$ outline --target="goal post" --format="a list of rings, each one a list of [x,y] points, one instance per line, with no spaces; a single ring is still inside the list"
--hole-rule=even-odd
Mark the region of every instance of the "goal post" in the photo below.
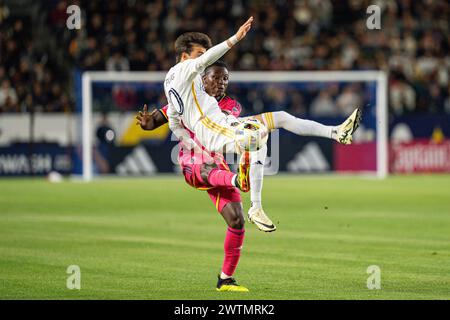
[[[82,148],[82,177],[83,181],[88,182],[93,179],[93,166],[92,168],[93,158],[92,149],[93,143],[92,134],[93,126],[92,122],[93,104],[92,84],[95,82],[109,82],[113,83],[118,82],[164,82],[165,72],[123,72],[101,71],[87,71],[82,74],[82,87],[81,91],[82,97],[82,126],[81,124],[82,132],[81,140]]]
[[[268,84],[285,83],[325,83],[329,82],[358,83],[370,82],[376,84],[375,102],[376,132],[376,166],[375,175],[379,178],[385,178],[388,174],[388,133],[387,76],[384,71],[273,71],[269,72],[263,71],[237,71],[229,73],[232,84],[260,83]],[[82,74],[81,92],[82,96],[81,120],[82,168],[82,179],[87,182],[93,179],[93,130],[93,92],[92,87],[94,83],[163,83],[166,72],[121,72],[99,71],[87,71]]]

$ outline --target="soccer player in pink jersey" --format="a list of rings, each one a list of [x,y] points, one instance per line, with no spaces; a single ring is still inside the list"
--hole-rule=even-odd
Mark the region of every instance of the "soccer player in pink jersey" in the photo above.
[[[268,232],[276,231],[276,227],[266,214],[262,206],[261,195],[264,174],[263,169],[267,151],[266,143],[268,132],[267,127],[271,129],[276,128],[277,123],[291,131],[301,134],[311,134],[332,138],[333,134],[339,138],[340,143],[350,143],[353,131],[358,127],[359,108],[347,119],[342,136],[339,132],[340,127],[325,126],[312,121],[295,118],[284,112],[266,113],[260,116],[265,119],[266,125],[251,125],[253,120],[245,119],[244,125],[253,130],[248,138],[243,140],[243,146],[236,135],[237,131],[236,124],[240,127],[242,119],[238,119],[231,114],[225,115],[220,108],[216,99],[208,94],[205,90],[202,77],[206,68],[213,63],[245,37],[253,22],[252,16],[239,28],[237,33],[225,41],[213,46],[209,37],[205,34],[197,32],[190,32],[184,33],[177,38],[174,45],[175,51],[176,63],[167,73],[164,82],[164,89],[168,102],[168,107],[166,113],[170,129],[177,137],[185,149],[196,151],[202,158],[209,159],[208,152],[229,153],[235,153],[241,155],[237,176],[231,176],[231,174],[219,171],[210,174],[213,181],[217,175],[221,184],[236,187],[245,192],[250,190],[251,206],[248,212],[248,219],[257,225],[259,229]],[[259,144],[259,149],[249,147],[252,141]],[[196,141],[192,138],[190,133],[195,133]]]
[[[210,174],[215,169],[217,174],[222,170],[229,171],[229,167],[220,154],[215,155],[215,165],[207,164],[198,159],[193,158],[194,154],[180,149],[179,160],[187,183],[198,189],[207,191],[212,201],[229,226],[225,240],[225,259],[217,288],[221,291],[247,291],[242,286],[238,286],[231,277],[237,265],[244,236],[244,221],[242,205],[239,191],[235,188],[221,186],[210,178]],[[340,141],[338,133],[342,133],[348,130],[347,120],[340,126],[326,126],[313,121],[296,118],[283,111],[265,113],[253,116],[262,122],[271,129],[282,128],[300,135],[320,136],[333,139],[341,143],[348,143],[352,141]],[[227,66],[224,62],[218,61],[206,68],[202,79],[206,92],[215,97],[222,112],[238,117],[241,111],[241,106],[237,101],[226,95],[229,78]],[[167,123],[166,106],[158,110],[156,109],[149,113],[144,105],[144,110],[137,115],[138,122],[144,130],[153,130],[166,123]],[[251,191],[255,191],[250,200],[260,199],[262,186],[252,186]],[[359,108],[352,115],[358,113],[357,119],[359,124]],[[232,177],[232,173],[227,173]]]
[[[236,179],[236,175],[231,171],[222,154],[213,152],[209,154],[210,158],[206,159],[203,155],[187,149],[181,143],[178,158],[186,182],[191,186],[199,190],[206,190],[213,203],[228,225],[224,243],[224,259],[221,273],[218,278],[217,291],[238,291],[245,292],[249,289],[237,284],[233,276],[240,258],[242,245],[244,240],[245,230],[244,226],[245,222],[239,188],[229,186],[229,180]],[[228,72],[225,66],[217,62],[205,70],[205,74],[209,74],[209,70],[214,73],[216,80],[219,75],[222,80],[205,82],[205,89],[208,93],[217,98],[220,109],[226,113],[238,117],[241,111],[241,106],[237,101],[224,95],[223,77],[228,83]],[[149,113],[144,105],[144,111],[139,113],[137,117],[139,123],[144,130],[152,130],[167,122],[167,106]],[[195,135],[189,131],[190,137],[195,140]],[[207,159],[211,163],[205,163]]]

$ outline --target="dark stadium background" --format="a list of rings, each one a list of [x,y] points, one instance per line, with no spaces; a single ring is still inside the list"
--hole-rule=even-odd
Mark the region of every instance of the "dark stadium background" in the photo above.
[[[80,172],[78,143],[74,133],[62,132],[67,137],[64,142],[56,141],[44,133],[52,123],[40,124],[47,114],[71,115],[79,112],[81,103],[77,84],[83,71],[161,71],[168,70],[174,63],[172,47],[175,38],[184,31],[195,30],[208,33],[215,42],[223,41],[251,14],[255,17],[254,26],[247,39],[224,57],[231,71],[384,70],[389,75],[389,126],[392,139],[410,143],[408,147],[391,150],[391,171],[397,172],[422,171],[448,171],[447,158],[432,166],[422,163],[397,164],[392,155],[405,158],[427,147],[429,141],[441,143],[440,151],[429,147],[430,152],[446,152],[449,148],[445,140],[450,134],[450,61],[449,2],[444,0],[426,0],[368,1],[362,0],[324,1],[289,0],[281,1],[146,1],[132,0],[128,1],[0,0],[0,117],[11,124],[18,116],[21,120],[15,128],[23,133],[15,135],[4,123],[0,125],[0,175],[47,174],[51,169],[66,174]],[[260,94],[240,92],[240,86],[233,87],[231,79],[230,92],[241,101],[246,115],[266,111],[285,110],[299,117],[315,119],[327,123],[337,123],[349,113],[345,106],[364,105],[368,102],[358,92],[364,89],[355,84],[330,86],[323,90],[285,89],[264,91]],[[96,110],[102,113],[136,111],[146,102],[155,107],[165,105],[165,98],[161,90],[159,94],[124,89],[113,95],[111,88],[95,90]],[[105,156],[107,164],[96,163],[98,172],[117,173],[116,166],[133,148],[123,145],[117,139],[111,154],[108,150],[111,146],[99,147],[99,155]],[[141,143],[155,162],[157,172],[170,172],[174,170],[156,150],[175,144],[166,136]],[[5,159],[9,156],[42,157],[42,165],[12,169]],[[377,3],[381,9],[381,30],[367,30],[367,6]],[[79,5],[82,13],[80,30],[68,30],[66,8],[71,4]],[[290,152],[281,154],[282,170],[287,170],[287,164],[306,143],[294,139]],[[317,143],[331,170],[336,166],[330,144],[319,139]],[[290,135],[282,132],[282,140],[289,144]],[[100,137],[96,144],[103,144]]]

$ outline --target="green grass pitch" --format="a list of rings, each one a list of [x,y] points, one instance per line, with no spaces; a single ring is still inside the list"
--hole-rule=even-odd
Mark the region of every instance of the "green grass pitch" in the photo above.
[[[250,289],[250,293],[220,293],[215,291],[216,277],[222,264],[225,223],[215,209],[206,193],[192,189],[185,184],[181,176],[140,179],[121,179],[101,180],[88,184],[69,182],[53,184],[43,180],[0,179],[0,299],[450,299],[450,176],[391,177],[385,180],[349,177],[285,176],[266,177],[263,198],[266,211],[277,224],[279,230],[270,234],[260,233],[253,224],[246,224],[246,236],[240,263],[236,273],[237,280]],[[78,265],[81,270],[81,290],[66,289],[68,265]],[[381,268],[381,290],[367,289],[367,267],[375,264]],[[248,209],[249,197],[244,195],[244,208]]]

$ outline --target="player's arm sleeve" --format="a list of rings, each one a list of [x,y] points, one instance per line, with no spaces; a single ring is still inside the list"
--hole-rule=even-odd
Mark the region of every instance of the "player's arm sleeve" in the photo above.
[[[199,57],[194,59],[189,59],[185,61],[187,61],[188,71],[187,69],[188,74],[187,76],[191,78],[204,71],[206,67],[212,64],[224,55],[230,48],[226,41],[212,47]]]

